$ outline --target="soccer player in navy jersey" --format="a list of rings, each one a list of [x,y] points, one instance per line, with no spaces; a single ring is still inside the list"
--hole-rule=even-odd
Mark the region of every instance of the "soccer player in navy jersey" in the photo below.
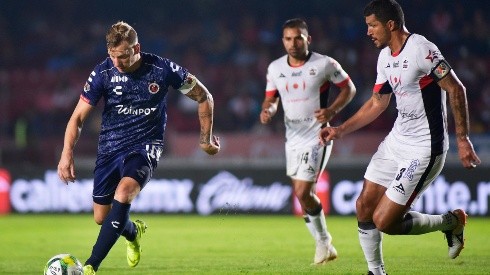
[[[95,222],[101,226],[100,232],[89,259],[84,263],[84,274],[94,274],[121,234],[127,241],[127,260],[130,267],[134,267],[139,263],[141,251],[140,240],[147,227],[143,221],[130,221],[129,216],[131,202],[145,186],[157,166],[162,149],[167,118],[166,113],[166,97],[170,86],[198,102],[198,116],[200,124],[200,133],[199,144],[202,150],[212,156],[220,151],[219,137],[213,135],[213,112],[214,108],[213,97],[204,85],[186,69],[167,59],[148,53],[142,52],[136,31],[128,24],[121,21],[111,26],[106,35],[107,47],[109,56],[93,70],[84,86],[80,99],[67,125],[64,140],[64,146],[58,166],[58,174],[61,180],[67,184],[76,180],[73,152],[84,122],[99,100],[103,98],[104,104],[96,163],[94,171],[93,205]]]
[[[382,234],[399,235],[417,235],[440,231],[445,234],[448,245],[448,256],[452,259],[458,257],[464,247],[464,232],[467,216],[464,209],[456,209],[440,215],[430,215],[410,209],[426,189],[437,177],[443,168],[449,145],[447,122],[446,96],[448,97],[455,124],[456,140],[460,160],[464,168],[472,169],[478,166],[481,162],[474,149],[469,137],[469,120],[466,89],[436,45],[421,35],[409,32],[405,26],[403,9],[395,0],[372,0],[364,10],[365,21],[367,25],[367,34],[380,51],[377,66],[377,76],[372,96],[353,116],[337,127],[326,127],[321,130],[320,138],[323,143],[337,139],[368,124],[377,118],[388,107],[392,94],[396,97],[397,118],[391,131],[377,149],[365,171],[363,188],[356,202],[356,213],[358,221],[358,236],[368,267],[368,274],[377,275],[386,274],[382,250]]]

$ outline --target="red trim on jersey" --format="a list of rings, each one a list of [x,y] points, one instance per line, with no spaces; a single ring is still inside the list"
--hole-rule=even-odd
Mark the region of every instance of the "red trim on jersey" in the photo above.
[[[385,83],[380,83],[382,84],[375,84],[373,88],[373,92],[374,92],[378,93],[381,89]]]
[[[80,95],[80,98],[85,102],[90,104],[90,100],[84,96],[82,95]]]
[[[270,90],[272,91],[268,91],[264,92],[266,93],[266,97],[274,97],[278,90]]]
[[[342,81],[338,83],[334,83],[337,87],[342,88],[348,85],[350,78],[349,76],[348,78],[343,81]]]
[[[326,92],[328,90],[330,86],[330,82],[326,81],[328,82],[325,82],[320,88],[320,93]]]
[[[434,81],[430,76],[427,75],[423,77],[419,80],[419,84],[421,90],[422,89]]]

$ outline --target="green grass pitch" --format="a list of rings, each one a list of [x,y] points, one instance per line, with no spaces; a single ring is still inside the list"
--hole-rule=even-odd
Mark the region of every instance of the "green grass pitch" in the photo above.
[[[143,251],[141,263],[135,268],[129,268],[126,263],[125,252],[126,247],[123,238],[119,240],[100,267],[98,274],[295,274],[366,274],[367,268],[358,242],[356,217],[327,217],[328,227],[334,238],[334,243],[339,253],[339,259],[322,266],[311,266],[314,250],[314,244],[301,217],[232,214],[228,213],[210,216],[150,214],[145,215],[134,213],[131,218],[144,220],[149,227],[142,240]],[[51,257],[60,253],[70,253],[79,258],[82,263],[89,255],[99,230],[89,214],[30,214],[0,216],[0,274],[42,274],[45,262]],[[384,235],[384,253],[387,272],[393,274],[490,274],[490,256],[489,219],[470,217],[466,232],[466,247],[456,260],[447,259],[447,247],[443,234],[438,232],[419,236],[392,236]]]

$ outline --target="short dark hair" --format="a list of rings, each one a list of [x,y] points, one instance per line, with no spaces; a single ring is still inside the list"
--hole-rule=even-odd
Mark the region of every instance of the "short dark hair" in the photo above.
[[[136,32],[134,28],[127,23],[123,21],[119,21],[111,26],[106,35],[107,48],[110,49],[119,46],[123,41],[127,41],[131,46],[138,43],[138,37]]]
[[[403,11],[400,5],[394,0],[373,0],[365,7],[364,12],[364,16],[366,17],[374,14],[379,21],[384,24],[388,22],[389,20],[393,20],[398,28],[402,28],[405,24]]]
[[[308,33],[308,28],[307,24],[304,19],[298,18],[294,18],[288,20],[284,23],[282,28],[283,30],[287,28],[299,28],[307,31]]]

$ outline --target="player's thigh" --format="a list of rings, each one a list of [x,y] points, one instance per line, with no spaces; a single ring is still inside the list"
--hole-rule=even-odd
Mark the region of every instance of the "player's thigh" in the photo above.
[[[444,165],[446,153],[438,154],[432,154],[430,151],[426,152],[413,152],[408,149],[404,149],[397,152],[398,164],[398,169],[386,192],[387,197],[394,202],[400,205],[406,206],[408,208],[412,206],[420,196],[441,172]]]
[[[396,158],[391,149],[387,141],[385,139],[379,146],[376,152],[372,157],[364,175],[364,178],[369,182],[377,184],[383,186],[386,190],[392,182],[395,175],[398,170],[398,164]]]
[[[115,191],[118,185],[121,178],[120,171],[121,155],[116,155],[102,161],[98,161],[96,166],[94,170],[94,178],[93,199],[94,203],[102,205],[110,205],[114,197]]]

